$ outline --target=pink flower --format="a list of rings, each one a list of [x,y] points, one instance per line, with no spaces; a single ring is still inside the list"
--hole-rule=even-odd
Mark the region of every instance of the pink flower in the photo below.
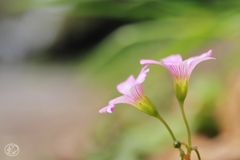
[[[142,84],[145,80],[146,76],[149,71],[149,67],[148,69],[147,66],[148,65],[144,66],[136,79],[132,75],[127,78],[127,80],[117,85],[117,89],[120,93],[124,94],[123,95],[114,99],[110,101],[109,102],[108,106],[105,107],[100,110],[99,109],[99,113],[104,113],[109,112],[107,113],[112,113],[116,104],[123,103],[129,104],[152,116],[156,116],[159,114],[158,113],[155,107],[152,103],[146,96],[143,90],[142,85]]]
[[[201,62],[207,60],[214,59],[216,58],[210,57],[212,53],[212,50],[210,50],[206,53],[201,54],[203,55],[192,57],[183,61],[181,55],[172,55],[165,58],[159,61],[151,60],[141,60],[140,63],[145,65],[149,65],[156,64],[160,65],[164,67],[168,70],[169,70],[172,76],[174,81],[177,98],[183,102],[187,94],[188,84],[188,82],[190,78],[191,73],[197,64]]]

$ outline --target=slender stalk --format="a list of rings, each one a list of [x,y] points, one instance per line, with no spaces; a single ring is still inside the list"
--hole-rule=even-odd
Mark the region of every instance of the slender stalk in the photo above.
[[[187,144],[183,142],[180,143],[185,146],[188,151],[189,149],[189,148]]]
[[[159,115],[157,118],[162,122],[169,132],[174,142],[175,140],[176,142],[176,139],[172,131],[168,125],[163,118]]]
[[[194,150],[196,152],[198,159],[198,160],[202,160],[201,159],[200,155],[197,149],[195,148],[191,149]]]
[[[183,150],[181,150],[180,153],[181,160],[185,160],[184,159],[185,154]]]
[[[176,138],[171,129],[164,119],[159,115],[155,118],[158,118],[164,125],[167,129],[171,136],[174,142],[175,140],[176,142]],[[181,147],[177,149],[181,152],[179,153],[184,153],[184,152]],[[183,156],[180,157],[183,158]]]
[[[184,121],[187,131],[188,135],[188,148],[191,148],[192,145],[191,140],[191,134],[189,125],[187,121],[184,109],[184,104],[181,102],[179,102],[179,103],[181,110],[181,111]],[[188,149],[188,155],[191,151],[191,149]]]

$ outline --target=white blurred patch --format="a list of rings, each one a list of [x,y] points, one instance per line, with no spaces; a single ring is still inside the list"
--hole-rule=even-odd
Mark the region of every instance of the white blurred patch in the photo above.
[[[48,46],[52,44],[56,37],[59,32],[62,23],[64,19],[64,15],[67,11],[67,7],[64,8],[58,7],[50,8],[44,8],[33,10],[28,11],[22,14],[15,17],[10,17],[3,19],[0,23],[0,57],[1,61],[10,62],[20,61],[24,59],[25,56],[29,54],[41,52],[42,50],[47,48]]]

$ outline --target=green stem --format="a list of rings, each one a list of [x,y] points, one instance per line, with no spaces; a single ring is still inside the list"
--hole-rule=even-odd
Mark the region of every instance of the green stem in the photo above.
[[[181,154],[181,160],[184,160],[184,158]]]
[[[175,140],[176,142],[176,139],[172,131],[168,125],[163,118],[159,115],[157,118],[162,122],[169,132],[174,142]]]
[[[185,154],[183,150],[180,150],[180,154],[181,160],[185,160],[184,159]]]
[[[189,148],[187,144],[183,142],[180,143],[185,146],[188,151],[189,149]]]
[[[173,140],[173,142],[176,141],[176,138],[171,129],[164,119],[159,115],[155,118],[158,118],[164,125],[167,129],[171,136]],[[181,152],[179,153],[184,153],[184,152],[181,147],[177,149]]]
[[[191,150],[194,150],[196,152],[198,159],[199,160],[201,160],[201,158],[199,153],[197,149],[195,148]]]
[[[184,104],[181,102],[179,102],[179,103],[181,110],[181,111],[184,121],[187,131],[188,135],[188,147],[191,148],[192,144],[191,143],[191,134],[188,122],[187,121],[184,109]],[[191,150],[192,149],[188,149],[188,153],[192,152],[191,151]]]

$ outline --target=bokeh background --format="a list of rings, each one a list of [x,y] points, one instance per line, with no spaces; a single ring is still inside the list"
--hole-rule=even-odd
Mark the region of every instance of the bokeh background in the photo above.
[[[5,154],[3,150],[8,143],[15,143],[20,147],[20,152],[14,159],[19,160],[164,160],[180,159],[178,151],[173,149],[171,137],[161,123],[155,119],[130,106],[122,104],[117,106],[113,114],[99,114],[98,110],[107,105],[109,100],[120,95],[116,89],[116,85],[124,80],[131,74],[137,76],[142,66],[139,63],[140,59],[160,59],[172,54],[181,54],[184,59],[192,56],[201,54],[211,49],[216,60],[203,62],[196,67],[192,74],[185,108],[193,136],[193,145],[197,145],[204,160],[240,160],[240,132],[240,82],[240,31],[240,3],[236,0],[221,1],[217,0],[176,0],[170,1],[160,0],[26,0],[0,0],[0,99],[1,103],[0,122],[0,159],[5,160],[12,159]],[[162,66],[152,66],[146,80],[143,85],[145,91],[155,104],[157,108],[173,130],[179,140],[186,141],[187,136],[174,93],[171,76]],[[197,159],[193,153],[192,159]]]

